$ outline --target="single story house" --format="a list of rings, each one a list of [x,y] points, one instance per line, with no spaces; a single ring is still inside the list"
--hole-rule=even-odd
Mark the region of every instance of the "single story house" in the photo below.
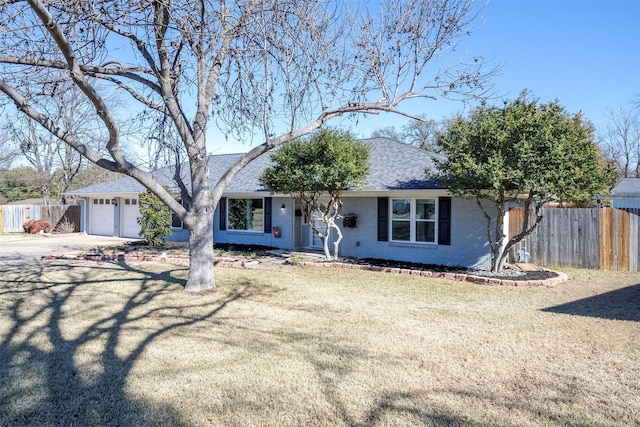
[[[342,222],[343,240],[340,246],[340,256],[359,258],[374,258],[443,265],[477,267],[487,267],[490,262],[490,250],[487,240],[486,221],[474,200],[453,197],[436,182],[428,179],[424,169],[435,169],[434,159],[437,155],[407,144],[384,138],[373,138],[363,140],[370,148],[370,169],[365,186],[344,191],[342,214],[346,217]],[[321,249],[321,243],[312,233],[296,202],[288,195],[272,193],[258,183],[258,176],[271,162],[268,152],[249,164],[234,179],[228,187],[215,212],[213,234],[215,243],[255,244],[289,250],[304,249]],[[82,230],[89,234],[129,237],[138,237],[138,195],[146,190],[130,176],[125,178],[81,188],[67,193],[80,199],[83,209]],[[224,172],[241,154],[211,155],[210,164],[212,185]],[[186,241],[188,236],[180,221],[176,219],[172,222],[173,232],[169,240]],[[154,172],[160,183],[176,188],[172,180],[173,168],[167,168]],[[508,225],[508,215],[505,219],[505,229]]]

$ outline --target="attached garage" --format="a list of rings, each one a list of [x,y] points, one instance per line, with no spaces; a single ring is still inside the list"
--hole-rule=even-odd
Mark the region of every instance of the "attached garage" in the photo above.
[[[140,227],[137,221],[140,214],[139,212],[138,199],[134,198],[123,198],[121,201],[122,210],[121,211],[121,237],[139,238]]]
[[[90,227],[89,225],[90,234],[109,236],[114,236],[115,212],[116,206],[110,198],[93,198],[91,204]]]

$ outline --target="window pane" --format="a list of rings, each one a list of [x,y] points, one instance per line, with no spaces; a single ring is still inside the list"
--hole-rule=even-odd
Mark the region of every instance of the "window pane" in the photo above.
[[[230,229],[239,230],[263,231],[263,199],[228,199],[228,223]]]
[[[416,221],[416,242],[435,242],[435,222],[427,221]]]
[[[416,219],[435,219],[435,199],[416,199]]]
[[[410,229],[411,223],[408,221],[392,221],[392,240],[399,241],[410,241]]]
[[[171,212],[171,227],[174,228],[184,229],[184,225],[183,223],[177,215],[173,212]],[[178,200],[180,204],[188,210],[188,204],[183,201],[185,200]],[[133,202],[136,202],[136,199],[133,199]]]
[[[392,219],[410,219],[411,199],[392,199]]]

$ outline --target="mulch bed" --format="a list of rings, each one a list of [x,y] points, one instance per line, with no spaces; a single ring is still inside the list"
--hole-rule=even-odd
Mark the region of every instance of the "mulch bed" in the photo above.
[[[516,281],[535,281],[548,279],[558,277],[558,273],[548,270],[542,269],[535,271],[522,271],[510,269],[505,269],[502,273],[494,274],[485,270],[479,270],[458,266],[447,266],[432,264],[413,263],[371,258],[352,260],[350,261],[360,264],[364,264],[384,267],[399,268],[415,270],[458,274],[477,275],[488,278],[505,279]]]
[[[481,284],[512,286],[532,286],[536,285],[555,286],[567,280],[567,276],[550,270],[522,271],[508,268],[497,275],[485,270],[479,270],[456,266],[448,266],[407,262],[370,258],[362,259],[342,259],[338,261],[288,261],[294,265],[367,270],[381,272],[424,276],[471,282]],[[84,259],[111,261],[161,261],[188,264],[189,260],[187,248],[184,243],[180,244],[169,242],[162,246],[150,247],[141,242],[132,242],[126,245],[108,248],[112,253],[103,253],[104,248],[98,248],[80,257]],[[254,268],[261,263],[254,258],[269,257],[275,248],[257,245],[216,244],[214,248],[221,256],[216,256],[216,265],[227,267]]]

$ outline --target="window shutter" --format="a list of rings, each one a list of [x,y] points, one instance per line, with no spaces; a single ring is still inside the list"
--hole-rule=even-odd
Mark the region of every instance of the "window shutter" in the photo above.
[[[378,197],[378,241],[388,241],[389,239],[388,235],[389,225],[389,197]]]
[[[227,226],[226,222],[227,218],[227,199],[226,197],[222,197],[219,202],[219,229],[222,230],[226,230]]]
[[[271,233],[272,229],[272,198],[270,197],[265,197],[264,200],[264,232],[267,233]]]
[[[439,197],[438,220],[438,244],[447,245],[451,245],[451,197]]]

